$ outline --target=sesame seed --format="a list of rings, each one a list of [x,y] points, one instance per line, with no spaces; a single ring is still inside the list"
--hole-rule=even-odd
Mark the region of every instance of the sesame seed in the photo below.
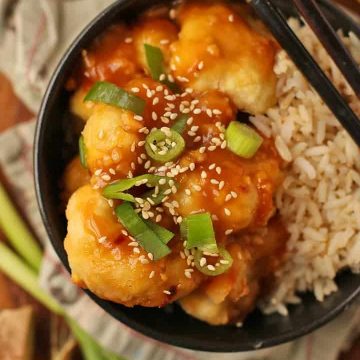
[[[174,82],[174,77],[170,74],[168,74],[168,79],[170,82]]]
[[[212,117],[213,116],[212,111],[211,109],[206,109],[206,112],[209,117]]]
[[[181,258],[183,259],[187,258],[186,257],[183,251],[179,251],[181,252],[179,253]]]
[[[234,20],[234,15],[232,14],[231,13],[228,17],[229,22],[233,22]]]
[[[194,184],[196,185],[193,185],[194,190],[199,192],[199,190],[200,192],[202,188],[201,187],[201,186]]]
[[[237,196],[238,196],[236,192],[232,191],[231,190],[231,194],[233,198],[237,198]]]
[[[145,163],[144,167],[146,170],[150,168],[151,166],[151,161],[149,160]]]
[[[204,153],[206,150],[206,148],[204,147],[200,147],[199,151],[200,153]]]
[[[201,140],[201,136],[196,136],[193,141],[196,142],[202,141]]]
[[[155,274],[155,271],[151,271],[149,275],[149,279],[153,278]]]
[[[213,163],[209,166],[209,170],[213,170],[216,166],[216,165],[217,164]]]
[[[191,131],[195,132],[198,131],[199,128],[200,127],[195,125],[191,127]]]
[[[185,277],[189,278],[190,280],[192,277],[191,273],[186,270],[184,272]]]
[[[230,235],[233,231],[233,229],[228,229],[225,231],[225,235]]]
[[[227,208],[224,208],[224,213],[228,216],[232,215],[231,214],[231,211]]]
[[[105,174],[100,177],[105,181],[110,181],[111,179],[111,177],[107,174]]]
[[[221,149],[225,149],[227,145],[227,144],[226,140],[224,140],[221,145]]]
[[[145,143],[144,139],[143,141],[139,141],[138,144],[139,147],[143,146]]]
[[[156,91],[159,92],[163,91],[164,87],[162,85],[158,85],[156,88]]]
[[[222,190],[224,186],[224,184],[225,184],[223,180],[221,182],[220,180],[219,187],[218,186],[219,190]]]
[[[98,176],[102,173],[102,169],[98,169],[93,173],[97,176]]]
[[[173,112],[170,116],[171,121],[172,120],[175,120],[178,116],[178,114],[174,113]]]
[[[140,249],[138,247],[134,247],[133,249],[133,253],[138,254],[140,253]]]
[[[127,244],[129,245],[127,246],[136,247],[139,245],[138,242],[134,241]]]
[[[126,236],[128,236],[128,232],[127,231],[123,229],[122,231],[121,229],[122,234]]]
[[[200,61],[199,65],[198,63],[198,69],[201,70],[202,70],[204,66],[204,62],[203,61]]]
[[[154,258],[152,253],[148,253],[147,255],[150,260],[153,260]]]
[[[160,40],[160,44],[162,45],[165,45],[170,43],[170,40],[168,39],[164,39]]]
[[[194,171],[195,167],[195,163],[190,163],[189,165],[189,169],[192,171]]]
[[[219,174],[220,175],[222,171],[222,170],[219,166],[215,168],[217,169],[216,170],[217,174]]]
[[[133,42],[133,39],[130,37],[126,37],[128,38],[125,38],[124,42],[128,44]]]
[[[211,179],[210,182],[211,184],[218,185],[219,183],[219,181],[215,179]]]
[[[107,241],[107,237],[105,236],[103,236],[99,238],[98,241],[101,245],[102,244],[106,242]]]
[[[143,121],[143,117],[139,115],[134,115],[134,119],[138,121]]]
[[[113,175],[117,174],[116,173],[116,171],[112,168],[109,169],[109,173],[111,173]]]
[[[143,258],[141,258],[140,261],[142,264],[148,264],[149,262],[147,259]]]
[[[221,259],[220,262],[220,264],[226,265],[230,263],[228,262],[230,261]]]
[[[185,189],[185,194],[190,196],[191,195],[191,191],[189,189]]]
[[[155,114],[157,113],[153,111],[152,114],[152,120],[156,121],[158,118],[157,114]]]
[[[161,74],[159,78],[160,81],[164,81],[166,79],[166,75],[165,74]]]
[[[162,215],[160,214],[158,214],[155,219],[155,223],[156,221],[157,223],[161,221],[162,219]]]
[[[211,271],[215,271],[216,269],[213,265],[209,264],[208,266],[207,264],[207,269]]]
[[[196,133],[192,131],[188,131],[188,135],[193,137],[196,136]]]
[[[200,260],[200,266],[203,267],[206,265],[207,261],[205,257],[202,257]]]
[[[225,202],[230,201],[232,197],[231,194],[227,194],[225,198]]]
[[[155,105],[159,103],[159,98],[157,97],[156,96],[153,100],[152,104]]]
[[[218,115],[223,114],[221,113],[223,112],[218,109],[214,109],[212,110],[213,114]]]
[[[193,113],[196,114],[200,114],[201,113],[201,109],[197,108],[193,110]]]
[[[141,90],[137,87],[133,87],[132,89],[131,87],[131,91],[135,93],[137,93]]]
[[[207,178],[207,173],[204,171],[202,171],[201,174],[201,178],[203,179]]]
[[[208,147],[209,152],[210,151],[212,151],[216,150],[216,146],[214,145],[212,145]]]
[[[219,220],[217,216],[217,215],[214,214],[210,217],[212,217],[212,220],[217,221]]]
[[[171,292],[167,290],[164,290],[163,293],[169,295],[171,295]]]

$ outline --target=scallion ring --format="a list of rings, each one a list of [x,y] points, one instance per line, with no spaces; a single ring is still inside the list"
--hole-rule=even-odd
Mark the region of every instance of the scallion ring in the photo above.
[[[148,226],[160,239],[164,244],[166,244],[174,237],[174,233],[173,233],[165,228],[155,223],[150,220],[145,220],[145,222]]]
[[[164,57],[162,52],[160,48],[153,46],[149,44],[144,44],[145,55],[147,63],[151,76],[154,80],[159,81],[162,74],[166,75],[165,74]],[[176,83],[172,82],[166,79],[160,81],[168,87],[175,93],[179,93],[179,88]]]
[[[145,174],[143,175],[128,179],[122,179],[115,182],[107,186],[103,190],[102,195],[109,199],[117,199],[131,202],[135,202],[135,197],[132,195],[124,192],[136,186],[140,186],[145,184],[152,187],[158,186],[161,179],[168,179],[163,176],[154,175],[150,174]]]
[[[252,158],[256,153],[260,147],[263,142],[263,138],[253,129],[249,126],[236,121],[232,121],[226,130],[225,135],[227,143],[227,148],[237,155],[244,158]]]
[[[220,275],[224,273],[231,268],[233,263],[233,259],[227,250],[223,247],[219,245],[218,251],[219,249],[219,256],[211,259],[216,259],[217,263],[215,265],[207,264],[201,264],[201,260],[204,256],[203,251],[199,250],[196,250],[194,257],[195,266],[200,272],[208,276],[216,276]]]
[[[149,157],[158,162],[164,163],[175,160],[183,151],[185,148],[185,142],[182,136],[177,132],[173,130],[167,128],[166,130],[154,130],[147,136],[145,145],[145,149]]]
[[[79,155],[81,164],[84,168],[88,168],[87,167],[86,150],[85,143],[83,135],[82,134],[79,138]]]
[[[182,238],[186,241],[186,248],[191,249],[196,248],[205,251],[215,253],[218,251],[216,240],[211,217],[210,213],[201,213],[197,214],[191,214],[184,218],[180,226],[180,230]]]
[[[186,127],[187,121],[188,120],[190,116],[187,114],[180,114],[176,120],[175,124],[170,128],[180,134],[182,134],[183,133]]]
[[[125,228],[136,240],[145,251],[152,254],[155,261],[156,260],[161,259],[170,253],[172,251],[170,249],[161,239],[135,211],[132,206],[129,202],[125,202],[120,205],[116,207],[115,212],[118,218],[121,223]]]
[[[144,111],[146,102],[145,100],[128,92],[112,83],[107,82],[103,81],[100,81],[95,83],[86,96],[84,101],[88,101],[99,102],[119,107],[133,112],[138,115],[142,115]]]

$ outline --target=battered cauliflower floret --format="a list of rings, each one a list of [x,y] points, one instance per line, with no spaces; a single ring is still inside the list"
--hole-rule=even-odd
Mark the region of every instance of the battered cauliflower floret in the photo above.
[[[234,242],[230,243],[227,248],[233,259],[233,266],[226,272],[209,280],[188,296],[180,300],[181,307],[189,314],[212,325],[222,325],[240,322],[244,319],[246,315],[254,309],[258,296],[265,293],[271,282],[271,276],[281,265],[284,259],[286,243],[288,236],[283,224],[276,218],[270,223],[268,228],[258,229],[255,233],[236,237]]]
[[[138,63],[142,65],[145,70],[149,72],[145,54],[144,44],[148,44],[161,49],[164,57],[165,65],[169,64],[170,56],[170,44],[176,40],[178,31],[175,25],[167,19],[157,18],[146,18],[136,24],[133,34],[134,44],[136,51]]]
[[[84,168],[81,164],[79,156],[76,156],[67,166],[64,173],[63,180],[63,189],[64,187],[63,196],[64,201],[66,204],[71,195],[79,188],[84,185],[88,184],[90,180],[90,175],[87,169]]]
[[[223,4],[196,3],[186,4],[180,8],[178,19],[182,28],[179,34],[179,40],[172,45],[171,67],[174,71],[175,76],[185,77],[190,80],[186,85],[191,87],[198,92],[213,89],[219,90],[229,96],[239,109],[251,113],[263,113],[276,102],[275,92],[276,78],[273,70],[276,51],[276,45],[272,40],[258,33],[247,24],[243,18],[230,8]]]
[[[248,160],[240,158],[228,150],[217,149],[213,151],[202,154],[197,151],[187,152],[180,161],[182,167],[191,166],[192,162],[195,168],[180,175],[176,179],[179,184],[178,192],[171,196],[170,200],[175,200],[178,204],[177,212],[183,217],[201,211],[210,212],[213,216],[215,230],[221,234],[230,229],[235,232],[252,225],[265,226],[275,210],[272,197],[281,180],[280,161],[271,143],[266,140],[253,159]]]
[[[122,233],[124,229],[117,220],[107,200],[97,191],[87,185],[76,191],[70,199],[66,212],[68,223],[68,233],[65,240],[64,245],[67,252],[73,280],[81,287],[89,289],[99,297],[129,306],[139,305],[149,307],[163,306],[192,292],[204,278],[201,273],[194,271],[191,278],[186,277],[184,272],[188,267],[186,261],[179,256],[180,242],[173,239],[169,244],[172,250],[171,254],[164,258],[156,261],[143,261],[148,259],[146,252],[139,247],[140,253],[135,253],[129,243],[133,241]]]
[[[71,112],[77,116],[85,122],[89,119],[93,112],[95,105],[92,101],[84,101],[84,99],[88,92],[85,88],[81,87],[73,94],[70,100],[70,108]]]
[[[136,161],[137,155],[136,151],[131,151],[132,144],[141,140],[141,135],[137,132],[142,126],[140,122],[134,119],[134,113],[120,108],[104,104],[96,104],[92,115],[87,122],[83,131],[86,153],[87,166],[92,174],[98,169],[107,169],[111,168],[115,169],[118,177],[124,177],[131,168],[131,163]]]

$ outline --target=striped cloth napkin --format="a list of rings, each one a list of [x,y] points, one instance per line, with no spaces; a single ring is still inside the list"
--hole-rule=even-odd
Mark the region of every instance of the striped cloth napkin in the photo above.
[[[58,300],[70,316],[74,318],[105,347],[131,360],[249,360],[253,359],[282,360],[336,360],[340,351],[360,332],[360,307],[355,305],[331,323],[310,335],[291,343],[274,348],[245,353],[227,354],[215,354],[185,350],[164,344],[146,337],[123,325],[106,313],[71,282],[69,275],[62,265],[51,247],[41,220],[36,201],[33,183],[32,152],[35,124],[35,120],[17,126],[0,135],[0,165],[10,185],[14,188],[17,199],[22,205],[30,223],[46,248],[40,280],[43,287]],[[105,0],[19,0],[8,18],[4,18],[9,5],[14,5],[14,0],[0,0],[0,69],[11,79],[17,93],[26,104],[36,113],[50,75],[59,58],[72,40],[88,21],[112,1]]]

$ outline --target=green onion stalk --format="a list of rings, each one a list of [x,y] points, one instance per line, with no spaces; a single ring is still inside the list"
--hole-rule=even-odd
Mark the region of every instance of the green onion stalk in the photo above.
[[[20,256],[17,255],[4,244],[0,242],[0,271],[6,275],[31,295],[50,311],[65,318],[74,336],[78,342],[85,360],[122,360],[117,355],[110,353],[105,350],[73,320],[67,316],[61,306],[40,287],[38,283],[38,275],[41,264],[42,254],[40,248],[23,221],[16,211],[4,189],[0,183],[0,201],[2,208],[0,215],[0,227],[6,236],[9,242]]]

